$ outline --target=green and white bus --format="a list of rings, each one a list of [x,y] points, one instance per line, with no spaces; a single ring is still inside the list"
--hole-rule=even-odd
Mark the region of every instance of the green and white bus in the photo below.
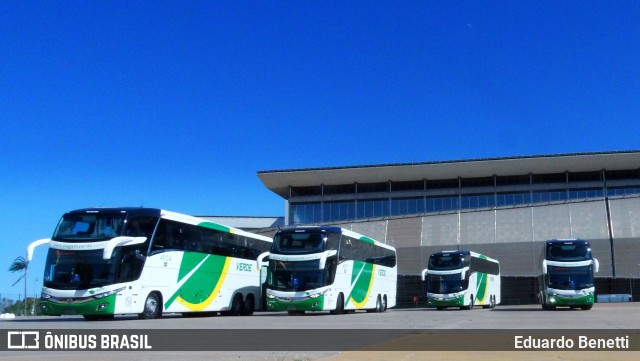
[[[543,310],[552,310],[559,306],[589,310],[593,307],[595,290],[594,281],[594,273],[598,272],[599,264],[597,259],[593,258],[589,242],[585,240],[574,239],[546,240],[543,249],[541,259],[541,273],[539,277],[540,300]]]
[[[28,246],[27,259],[31,260],[35,246],[46,244],[50,245],[46,260],[40,308],[44,315],[82,314],[88,320],[113,318],[114,314],[138,314],[142,319],[158,318],[164,312],[188,315],[199,312],[250,315],[262,302],[262,284],[267,275],[261,275],[262,261],[267,257],[271,244],[271,238],[253,234],[198,218],[158,209],[146,208],[88,208],[65,213],[59,222],[52,238],[35,241]]]
[[[427,306],[436,308],[440,310],[450,307],[457,307],[468,310],[472,309],[474,305],[480,305],[484,308],[493,308],[501,302],[501,292],[500,267],[498,261],[483,255],[468,250],[439,252],[432,254],[429,259],[427,268],[422,273],[422,280],[425,284],[426,292]]]
[[[394,248],[357,233],[337,227],[296,227],[280,230],[275,234],[269,258],[267,285],[267,311],[287,311],[291,314],[303,313],[307,311],[329,311],[333,314],[340,314],[346,311],[363,310],[374,312],[384,312],[387,308],[396,306],[397,278],[397,256]]]

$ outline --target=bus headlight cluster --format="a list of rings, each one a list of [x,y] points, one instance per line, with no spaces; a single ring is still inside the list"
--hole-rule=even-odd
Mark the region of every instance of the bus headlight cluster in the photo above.
[[[318,298],[319,297],[323,295],[324,295],[325,291],[321,291],[323,292],[308,293],[307,296],[312,299]]]
[[[122,287],[120,288],[106,292],[94,295],[93,297],[97,299],[101,299],[112,295],[122,291],[127,287]]]
[[[49,300],[52,296],[48,294],[44,293],[42,293],[41,296],[42,299]]]

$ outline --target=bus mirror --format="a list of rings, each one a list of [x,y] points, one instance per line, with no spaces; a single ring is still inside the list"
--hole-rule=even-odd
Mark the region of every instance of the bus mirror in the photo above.
[[[334,256],[338,253],[337,252],[336,250],[330,250],[330,251],[323,253],[319,263],[319,269],[324,269],[326,264],[326,261],[328,257]]]
[[[43,244],[51,243],[51,239],[40,239],[29,244],[27,248],[27,262],[31,262],[35,248]]]
[[[103,253],[103,259],[106,260],[110,259],[112,255],[114,249],[119,246],[126,246],[130,245],[141,244],[145,242],[147,238],[145,237],[135,237],[119,236],[121,237],[116,237],[108,241],[104,248]]]
[[[546,259],[542,261],[542,273],[543,275],[547,274],[547,264]]]
[[[260,254],[257,259],[257,263],[258,267],[266,266],[268,262],[268,259],[266,262],[265,259],[269,257],[270,253],[271,252],[264,252]]]
[[[598,273],[599,269],[599,262],[598,260],[594,258],[593,260],[594,268],[594,273]]]
[[[426,274],[428,273],[428,269],[424,269],[421,274],[421,278],[423,282],[426,280]]]

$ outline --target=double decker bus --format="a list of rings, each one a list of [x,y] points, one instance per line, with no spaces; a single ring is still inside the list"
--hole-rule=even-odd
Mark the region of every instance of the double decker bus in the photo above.
[[[44,315],[82,314],[86,320],[113,318],[114,314],[137,314],[144,319],[159,318],[163,312],[180,313],[187,315],[199,312],[250,315],[262,302],[262,281],[267,275],[261,275],[262,261],[267,257],[271,244],[271,238],[253,234],[198,218],[159,209],[145,208],[89,208],[64,213],[52,237],[32,242],[27,248],[27,259],[31,260],[35,247],[48,243],[40,308]]]
[[[543,310],[552,310],[559,306],[589,310],[593,307],[595,290],[594,283],[594,273],[598,272],[599,264],[597,259],[593,258],[589,242],[585,240],[573,239],[546,240],[542,251],[541,262],[541,273],[538,279],[540,292],[539,296]]]
[[[397,256],[394,248],[357,233],[337,227],[296,227],[279,230],[274,236],[269,261],[267,281],[267,311],[287,311],[291,314],[299,314],[308,311],[329,311],[333,314],[341,314],[346,311],[365,310],[372,312],[384,312],[387,308],[396,306],[397,278]]]
[[[422,271],[422,280],[425,284],[426,292],[427,306],[436,308],[440,310],[450,307],[457,307],[468,310],[472,309],[474,305],[481,305],[485,308],[493,308],[501,302],[500,282],[500,269],[498,260],[467,250],[445,251],[435,253],[430,256],[427,268]]]

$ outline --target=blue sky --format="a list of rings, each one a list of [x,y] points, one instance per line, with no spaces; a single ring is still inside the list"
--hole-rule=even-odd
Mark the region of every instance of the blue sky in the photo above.
[[[94,206],[150,206],[195,215],[283,216],[284,201],[264,187],[255,174],[260,170],[446,160],[527,155],[637,149],[640,124],[640,1],[276,1],[6,1],[0,2],[0,264],[6,270],[32,240],[50,237],[60,216],[68,210]],[[28,295],[41,286],[45,249],[38,250],[29,270]],[[0,282],[1,296],[14,298],[24,291],[22,284],[10,286],[20,276],[7,272]]]

